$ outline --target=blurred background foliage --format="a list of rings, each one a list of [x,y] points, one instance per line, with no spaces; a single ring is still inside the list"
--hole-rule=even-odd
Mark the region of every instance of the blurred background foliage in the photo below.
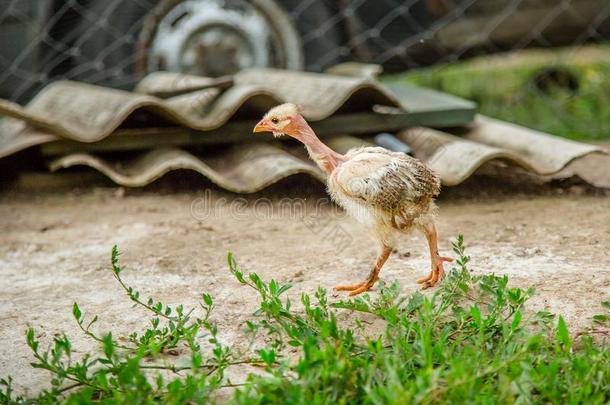
[[[410,71],[404,74],[387,76],[387,81],[405,81],[418,85],[429,87],[475,101],[479,104],[479,113],[571,139],[601,140],[610,138],[610,51],[610,45],[597,45],[579,49],[566,49],[559,51],[526,50],[512,53],[481,57],[466,61]]]

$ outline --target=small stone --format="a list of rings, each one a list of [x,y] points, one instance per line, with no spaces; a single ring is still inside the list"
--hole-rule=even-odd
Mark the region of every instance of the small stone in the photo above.
[[[575,196],[581,196],[585,194],[587,192],[586,191],[585,187],[576,185],[572,186],[568,189],[569,194]]]
[[[118,187],[114,192],[114,196],[117,198],[122,198],[126,195],[125,194],[126,191],[124,187]]]

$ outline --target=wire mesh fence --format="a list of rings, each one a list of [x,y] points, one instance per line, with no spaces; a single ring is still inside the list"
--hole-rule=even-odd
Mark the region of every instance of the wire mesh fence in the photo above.
[[[57,79],[73,79],[128,90],[149,71],[166,70],[210,76],[227,75],[247,67],[272,67],[321,71],[336,63],[350,60],[383,64],[387,71],[400,71],[454,61],[481,54],[536,47],[576,46],[610,39],[610,3],[606,0],[263,0],[0,0],[0,96],[23,103],[45,85]]]

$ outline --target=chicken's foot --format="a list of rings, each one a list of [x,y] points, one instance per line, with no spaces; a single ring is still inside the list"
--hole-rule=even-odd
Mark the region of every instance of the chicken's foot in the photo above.
[[[374,284],[378,279],[379,273],[382,267],[387,260],[392,250],[391,247],[383,246],[381,251],[378,256],[366,280],[363,282],[351,285],[344,285],[335,287],[335,291],[350,291],[349,296],[354,296],[369,290]]]
[[[429,245],[431,261],[431,271],[428,276],[417,280],[417,284],[422,284],[422,289],[426,289],[435,285],[438,281],[442,280],[445,274],[443,266],[443,262],[453,262],[452,258],[440,256],[438,250],[437,233],[434,223],[423,225],[423,230]]]

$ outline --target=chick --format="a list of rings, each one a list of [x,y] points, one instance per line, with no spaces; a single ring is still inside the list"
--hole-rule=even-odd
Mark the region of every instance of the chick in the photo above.
[[[440,193],[440,178],[421,161],[404,154],[390,151],[380,147],[362,147],[349,150],[345,155],[339,154],[321,142],[294,104],[288,103],[273,107],[255,127],[253,132],[271,132],[276,136],[288,135],[304,144],[311,158],[327,175],[327,189],[334,201],[341,206],[354,218],[370,230],[379,244],[379,253],[365,281],[354,284],[337,286],[337,291],[349,291],[350,297],[369,290],[378,279],[380,270],[392,252],[397,234],[407,233],[414,229],[422,230],[428,242],[431,260],[431,271],[427,276],[416,281],[426,288],[433,286],[444,277],[443,263],[452,261],[451,258],[441,256],[438,251],[436,227],[434,223],[436,208],[434,198]]]

